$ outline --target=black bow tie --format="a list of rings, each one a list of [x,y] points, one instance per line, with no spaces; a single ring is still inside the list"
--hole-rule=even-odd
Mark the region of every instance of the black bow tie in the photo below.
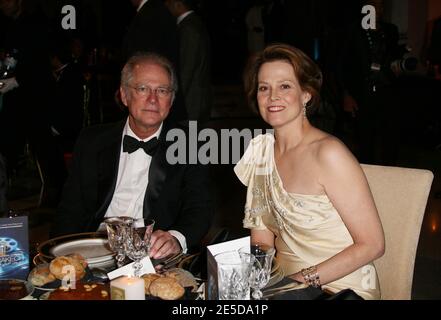
[[[123,145],[123,152],[128,152],[129,154],[133,153],[139,149],[142,148],[145,152],[147,154],[151,156],[153,156],[156,150],[159,143],[158,139],[156,137],[146,142],[140,141],[130,136],[126,135],[124,136]]]

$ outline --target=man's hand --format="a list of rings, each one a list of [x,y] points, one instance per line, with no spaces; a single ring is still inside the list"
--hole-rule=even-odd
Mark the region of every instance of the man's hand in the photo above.
[[[177,239],[168,232],[157,230],[152,234],[151,239],[150,257],[154,259],[159,259],[180,253],[182,249]]]
[[[354,118],[356,117],[356,113],[358,110],[358,105],[356,101],[351,95],[347,94],[344,95],[343,103],[343,107],[345,112],[347,112],[351,113]]]
[[[9,78],[0,80],[0,93],[3,94],[4,94],[18,87],[19,86],[15,78],[15,77],[13,78]]]

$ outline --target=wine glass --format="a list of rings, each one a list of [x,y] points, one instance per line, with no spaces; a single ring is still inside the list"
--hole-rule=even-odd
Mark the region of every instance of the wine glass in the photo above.
[[[125,243],[130,229],[133,222],[133,218],[127,217],[112,217],[104,220],[106,227],[108,236],[108,240],[111,250],[117,253],[116,257],[117,263],[117,267],[120,268],[124,265],[125,256]]]
[[[130,229],[128,237],[126,243],[126,253],[130,259],[134,261],[133,267],[135,277],[139,277],[141,272],[142,266],[141,260],[149,255],[151,234],[152,235],[155,223],[155,221],[151,219],[139,219],[134,221]]]
[[[263,295],[261,290],[268,284],[270,277],[271,273],[272,263],[275,253],[275,248],[267,246],[258,244],[252,244],[251,247],[250,254],[256,259],[250,260],[252,265],[249,278],[250,286],[253,290],[252,297],[256,300],[260,300]],[[243,255],[247,253],[243,249],[242,248],[239,252]]]

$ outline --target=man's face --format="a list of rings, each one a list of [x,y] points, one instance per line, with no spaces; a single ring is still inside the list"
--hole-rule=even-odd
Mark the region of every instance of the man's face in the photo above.
[[[20,0],[0,0],[0,11],[1,11],[7,16],[11,17],[15,15],[19,10],[20,2]]]
[[[142,139],[147,138],[140,136],[142,132],[151,134],[158,130],[161,124],[168,115],[172,104],[173,96],[171,89],[172,85],[169,73],[161,66],[153,62],[146,62],[136,66],[133,71],[132,78],[128,84],[123,84],[120,89],[122,101],[129,111],[129,123],[132,129]],[[170,93],[166,93],[168,89]]]

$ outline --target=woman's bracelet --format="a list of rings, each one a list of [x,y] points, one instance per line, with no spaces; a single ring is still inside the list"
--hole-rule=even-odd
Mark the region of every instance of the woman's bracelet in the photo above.
[[[319,275],[316,266],[311,266],[311,267],[304,269],[301,270],[301,273],[307,285],[310,286],[317,288],[321,288],[321,284]]]

